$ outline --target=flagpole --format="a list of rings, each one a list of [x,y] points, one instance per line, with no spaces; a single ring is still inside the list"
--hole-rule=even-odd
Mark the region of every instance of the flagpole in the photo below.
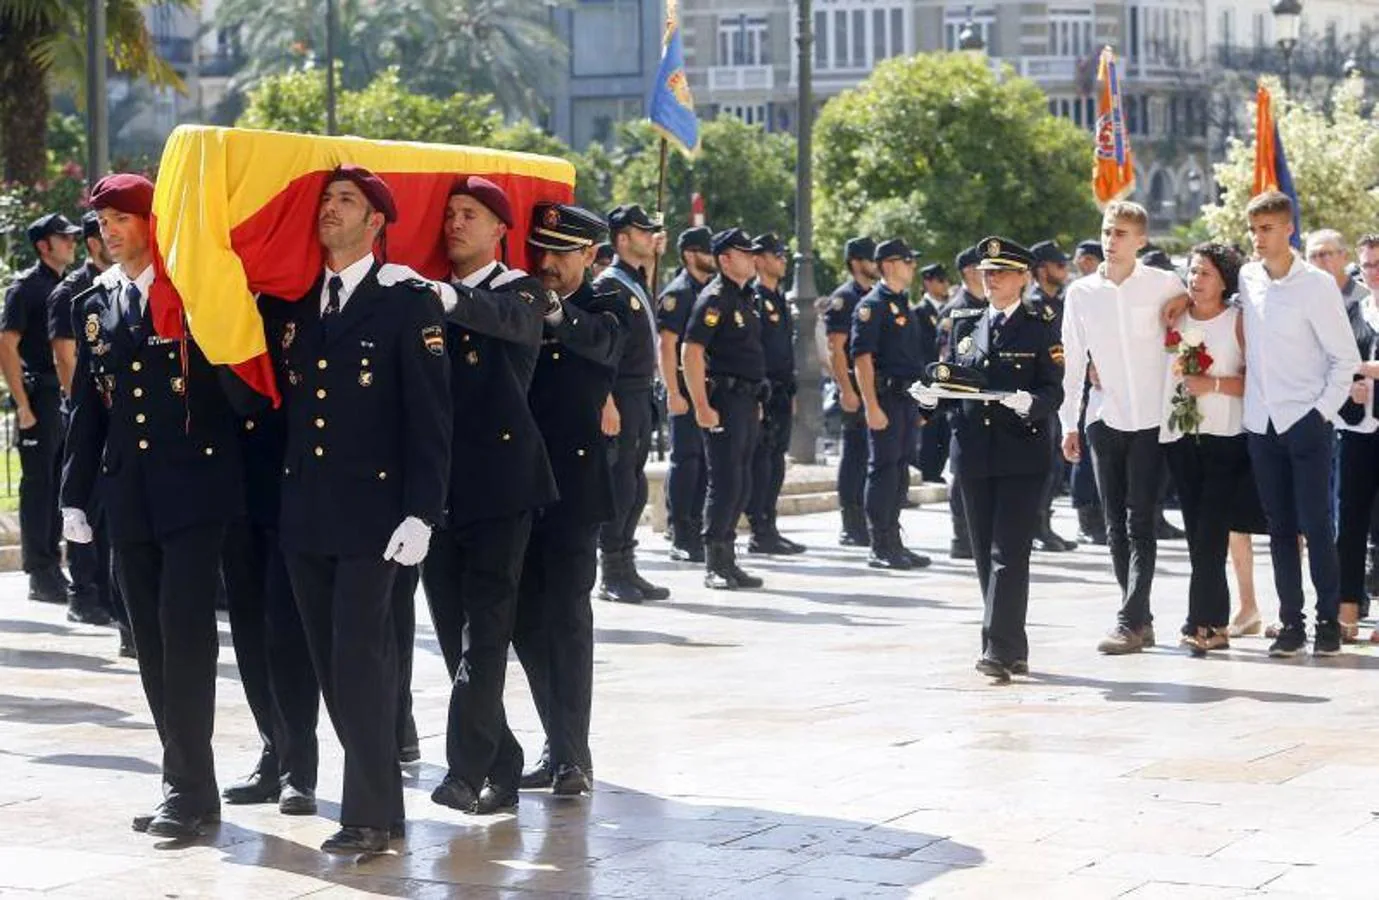
[[[668,141],[663,135],[659,142],[659,164],[656,200],[656,211],[661,220],[664,235],[664,213],[668,156]],[[657,252],[654,257],[649,285],[651,295],[654,300],[659,291],[658,284],[661,253]]]

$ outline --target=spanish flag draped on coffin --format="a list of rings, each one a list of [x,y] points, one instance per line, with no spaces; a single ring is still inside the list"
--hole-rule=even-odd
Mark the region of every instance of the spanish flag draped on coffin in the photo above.
[[[572,202],[575,173],[571,163],[552,157],[459,146],[370,140],[183,125],[171,134],[162,155],[153,204],[155,280],[150,298],[154,327],[161,337],[181,337],[184,322],[211,363],[230,365],[251,386],[277,403],[279,397],[267,357],[263,328],[253,295],[260,293],[296,299],[309,291],[324,263],[315,227],[319,196],[329,173],[342,162],[364,166],[385,180],[396,198],[400,219],[386,230],[387,261],[405,264],[434,279],[447,276],[449,269],[441,234],[448,193],[456,176],[480,174],[505,188],[511,200],[516,225],[506,242],[509,265],[526,267],[526,238],[532,206],[539,201]]]

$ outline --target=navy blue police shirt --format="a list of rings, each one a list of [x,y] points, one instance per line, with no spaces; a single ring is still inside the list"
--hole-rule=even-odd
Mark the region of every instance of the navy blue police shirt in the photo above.
[[[684,341],[704,346],[708,376],[728,376],[751,381],[763,381],[766,374],[765,355],[762,343],[762,327],[752,295],[747,289],[718,274],[702,292],[691,313],[684,337]]]
[[[873,355],[873,366],[877,374],[893,378],[914,380],[922,377],[934,351],[925,346],[924,330],[918,316],[911,313],[906,294],[892,291],[883,282],[879,282],[859,303],[854,311],[851,342],[853,357],[867,353]]]

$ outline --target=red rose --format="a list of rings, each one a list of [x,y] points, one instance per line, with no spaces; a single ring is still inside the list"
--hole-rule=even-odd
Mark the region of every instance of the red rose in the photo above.
[[[1197,356],[1198,358],[1199,371],[1204,373],[1210,369],[1214,361],[1210,354],[1204,349],[1199,349]]]
[[[1176,350],[1181,342],[1181,334],[1175,329],[1169,328],[1165,335],[1164,345],[1166,350]]]

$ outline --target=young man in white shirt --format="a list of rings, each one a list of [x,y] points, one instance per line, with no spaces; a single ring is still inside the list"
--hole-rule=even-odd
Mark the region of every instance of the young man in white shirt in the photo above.
[[[1258,260],[1241,267],[1240,290],[1246,353],[1244,424],[1261,501],[1269,521],[1270,545],[1282,627],[1269,655],[1291,658],[1307,644],[1298,533],[1306,538],[1313,586],[1317,596],[1314,654],[1326,656],[1340,653],[1339,570],[1329,498],[1334,435],[1332,421],[1348,396],[1361,361],[1335,277],[1298,259],[1289,243],[1294,231],[1292,201],[1284,193],[1270,192],[1253,198],[1247,208],[1251,240]]]
[[[1140,205],[1119,200],[1106,206],[1102,227],[1102,244],[1105,260],[1098,270],[1072,283],[1066,296],[1062,333],[1067,363],[1061,412],[1064,457],[1075,463],[1084,453],[1078,433],[1079,401],[1089,361],[1097,366],[1102,402],[1095,421],[1089,409],[1086,431],[1093,468],[1105,515],[1109,549],[1123,598],[1116,625],[1097,647],[1103,654],[1132,654],[1155,644],[1150,599],[1157,549],[1156,531],[1158,492],[1163,463],[1157,436],[1162,415],[1163,324],[1160,316],[1166,303],[1183,295],[1183,286],[1176,274],[1144,266],[1135,258],[1147,241],[1147,213]]]

